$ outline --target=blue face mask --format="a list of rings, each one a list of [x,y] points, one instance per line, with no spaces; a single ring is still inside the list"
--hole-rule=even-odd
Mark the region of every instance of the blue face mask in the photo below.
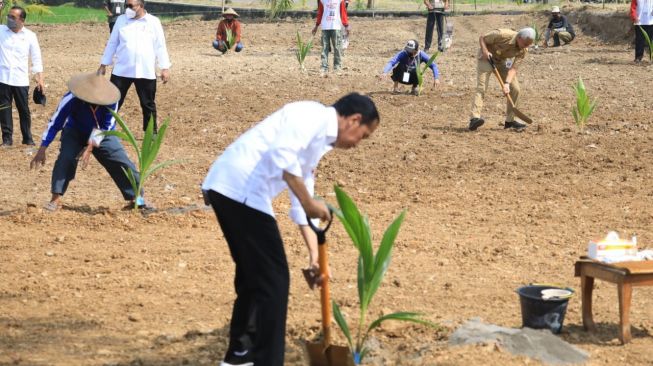
[[[8,17],[7,18],[7,27],[12,30],[16,30],[19,26],[16,20],[12,18]]]

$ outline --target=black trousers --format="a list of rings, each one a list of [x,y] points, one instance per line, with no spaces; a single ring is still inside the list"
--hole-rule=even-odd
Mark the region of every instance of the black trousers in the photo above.
[[[208,196],[230,250],[236,269],[234,284],[237,296],[234,304],[230,327],[230,338],[229,347],[225,359],[229,359],[230,353],[248,351],[252,353],[255,365],[282,366],[284,361],[286,318],[289,289],[289,271],[283,244],[276,220],[271,216],[242,204],[214,191],[209,191]]]
[[[153,118],[154,128],[154,132],[157,133],[157,116],[155,100],[156,92],[156,79],[129,78],[119,76],[112,74],[110,80],[120,91],[121,95],[119,103],[119,109],[121,109],[128,91],[132,84],[134,84],[139,99],[143,117],[143,131],[146,131],[150,118]]]
[[[20,125],[22,136],[22,143],[26,144],[33,142],[31,131],[31,116],[29,108],[29,86],[19,87],[21,86],[11,86],[6,84],[0,83],[0,106],[7,106],[4,108],[0,109],[0,124],[2,132],[2,136],[3,142],[13,143],[13,126],[12,103],[14,100],[19,114]]]
[[[648,47],[645,43],[646,43],[645,38],[642,32],[639,28],[640,26],[635,26],[635,60],[641,60],[643,56],[645,46]],[[648,34],[649,38],[653,40],[653,25],[641,25],[644,30]]]
[[[442,51],[443,49],[442,41],[444,29],[444,13],[440,11],[433,11],[428,13],[427,17],[426,34],[425,39],[424,50],[429,50],[431,46],[433,35],[434,25],[437,25],[438,41],[438,51]]]
[[[112,30],[115,24],[115,20],[114,22],[109,22],[108,25],[109,23],[110,35],[112,32]]]
[[[94,148],[92,153],[97,160],[106,170],[110,175],[116,185],[120,190],[125,200],[135,200],[134,190],[125,174],[124,170],[131,170],[138,181],[140,178],[135,166],[129,159],[119,139],[114,136],[106,136],[102,141],[98,147]],[[75,178],[78,162],[77,157],[81,151],[87,147],[88,134],[82,134],[78,130],[70,128],[65,128],[62,132],[60,151],[54,166],[52,174],[51,193],[54,194],[64,195],[70,182]]]
[[[402,84],[411,85],[415,88],[418,84],[417,74],[415,69],[411,69],[408,83],[403,81],[403,74],[407,71],[407,67],[405,64],[399,63],[393,70],[391,78],[393,81],[398,82]]]

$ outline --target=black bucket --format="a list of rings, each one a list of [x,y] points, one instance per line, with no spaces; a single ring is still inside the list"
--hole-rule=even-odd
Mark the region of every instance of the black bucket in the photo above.
[[[562,328],[569,298],[560,299],[556,298],[544,300],[541,293],[542,290],[553,289],[559,289],[571,291],[573,295],[573,289],[553,286],[541,285],[527,285],[516,290],[520,297],[521,310],[522,314],[522,327],[527,327],[535,329],[548,329],[555,334],[559,334]]]

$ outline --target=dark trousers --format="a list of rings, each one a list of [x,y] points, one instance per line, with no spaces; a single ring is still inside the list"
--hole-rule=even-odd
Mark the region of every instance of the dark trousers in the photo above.
[[[635,60],[641,60],[643,56],[645,46],[648,47],[645,43],[646,43],[645,38],[641,31],[640,26],[635,26]],[[650,37],[648,38],[653,40],[653,25],[640,25],[648,35]]]
[[[143,131],[146,130],[150,118],[153,118],[154,128],[154,132],[157,133],[157,116],[155,100],[156,90],[156,79],[129,78],[119,76],[112,74],[110,80],[120,91],[121,95],[119,103],[119,109],[121,109],[128,91],[132,84],[134,84],[139,99],[143,117]]]
[[[276,221],[273,217],[228,198],[214,191],[209,191],[208,196],[230,250],[236,269],[234,284],[237,296],[234,304],[230,328],[230,343],[225,359],[229,359],[230,353],[248,351],[254,355],[254,365],[282,366],[284,362],[285,336],[287,308],[289,289],[289,271],[282,240]]]
[[[61,139],[60,153],[55,163],[52,174],[51,193],[56,194],[63,195],[66,191],[70,182],[75,178],[78,163],[77,156],[87,147],[88,134],[82,134],[78,130],[69,128],[64,128]],[[99,147],[94,147],[93,152],[94,156],[106,170],[120,190],[125,200],[134,200],[135,196],[134,191],[123,169],[131,169],[137,180],[140,178],[133,163],[129,159],[125,151],[118,138],[114,136],[105,136]]]
[[[431,46],[433,35],[434,25],[437,25],[438,41],[438,51],[442,51],[443,47],[442,43],[444,22],[444,13],[440,11],[433,11],[428,13],[427,18],[426,32],[424,48],[425,50],[429,50]]]
[[[31,116],[29,108],[29,86],[19,87],[21,86],[11,86],[6,84],[0,83],[0,106],[4,106],[0,111],[0,124],[2,132],[2,136],[3,142],[13,143],[13,127],[12,104],[14,100],[19,114],[21,132],[22,134],[22,143],[26,144],[33,142],[31,131]]]
[[[391,78],[393,81],[398,82],[402,84],[411,85],[415,88],[418,84],[416,69],[412,69],[410,72],[409,82],[403,82],[403,76],[407,69],[407,65],[400,63],[393,69]]]
[[[114,22],[109,22],[108,25],[109,23],[110,35],[112,32],[113,28],[115,24],[115,20]]]

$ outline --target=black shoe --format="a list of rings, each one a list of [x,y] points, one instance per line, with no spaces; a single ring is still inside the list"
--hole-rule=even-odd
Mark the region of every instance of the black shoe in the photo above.
[[[31,146],[35,146],[35,144],[33,140],[28,140],[30,141],[25,141],[21,144]]]
[[[642,63],[642,59],[640,58],[636,58],[634,61],[635,64],[639,64]]]
[[[481,118],[472,118],[469,123],[469,127],[468,127],[470,131],[474,131],[478,128],[483,125],[485,121]]]
[[[512,122],[506,121],[504,125],[504,129],[512,129],[518,131],[520,131],[526,128],[527,126],[528,125],[515,121],[510,121]]]
[[[220,366],[252,366],[254,365],[253,361],[253,357],[252,353],[247,351],[241,352],[234,352],[232,351],[227,353],[224,360],[220,364]]]
[[[3,144],[0,144],[0,147],[11,147],[13,144],[13,142],[8,140],[6,140],[1,143]]]

